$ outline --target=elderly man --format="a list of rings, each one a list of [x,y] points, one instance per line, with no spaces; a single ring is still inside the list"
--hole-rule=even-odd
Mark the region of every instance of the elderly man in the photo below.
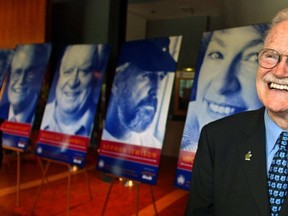
[[[96,107],[101,87],[102,75],[99,68],[99,48],[95,45],[70,45],[66,47],[59,66],[59,73],[54,81],[56,82],[55,99],[53,94],[54,92],[50,92],[49,99],[51,102],[46,105],[43,118],[41,125],[41,129],[51,131],[67,134],[74,135],[89,136],[92,129]]]
[[[273,20],[271,27],[264,41],[264,47],[258,54],[259,65],[256,80],[256,87],[259,98],[265,107],[252,111],[248,111],[215,121],[204,126],[201,132],[193,169],[190,194],[185,215],[195,215],[246,216],[263,215],[284,216],[288,215],[288,201],[287,197],[288,175],[287,161],[288,119],[288,65],[287,61],[288,45],[288,9],[279,12]]]
[[[25,123],[32,123],[37,102],[40,93],[42,82],[48,61],[50,56],[51,48],[50,44],[31,44],[26,45],[18,45],[11,61],[10,71],[10,75],[8,83],[8,87],[5,92],[0,104],[0,111],[1,109],[0,117],[9,121]]]

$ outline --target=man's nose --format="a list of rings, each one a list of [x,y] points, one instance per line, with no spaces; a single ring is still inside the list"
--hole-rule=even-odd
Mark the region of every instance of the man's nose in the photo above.
[[[25,78],[26,79],[25,71],[23,69],[19,74],[15,82],[16,84],[21,85],[25,84],[26,82]]]
[[[152,95],[156,96],[157,94],[157,92],[160,86],[162,81],[162,77],[160,76],[158,75],[160,74],[154,74],[154,75],[150,77],[150,88],[148,93],[150,94],[148,95]]]
[[[72,73],[71,74],[69,81],[69,85],[73,87],[77,86],[77,84],[78,86],[80,82],[79,77],[79,71],[78,69],[74,69]]]
[[[286,77],[288,77],[288,57],[283,55],[280,61],[276,66],[276,67],[272,69],[273,74],[277,77],[281,78]]]

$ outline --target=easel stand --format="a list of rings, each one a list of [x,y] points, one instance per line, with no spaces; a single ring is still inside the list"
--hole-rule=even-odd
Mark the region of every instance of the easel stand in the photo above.
[[[101,214],[101,216],[104,216],[107,205],[109,200],[113,185],[117,179],[118,180],[120,178],[124,179],[124,181],[128,181],[131,179],[126,179],[122,177],[115,176],[110,174],[103,174],[112,178],[105,200],[103,208]],[[140,186],[141,182],[133,180],[132,180],[136,187],[136,216],[138,216],[139,208],[139,194]],[[156,216],[158,215],[156,205],[155,199],[154,192],[152,185],[150,185],[150,191],[153,205],[155,214]]]
[[[42,179],[41,184],[38,189],[33,206],[31,212],[32,216],[39,198],[45,182],[48,183],[48,180],[46,176],[49,167],[51,162],[67,166],[68,170],[67,179],[68,179],[67,186],[67,196],[66,201],[67,205],[66,210],[67,215],[70,215],[70,199],[71,181],[71,177],[72,175],[78,173],[73,170],[73,166],[71,164],[63,162],[57,161],[50,159],[42,158],[38,157],[40,163],[42,174]],[[90,202],[93,199],[92,192],[90,185],[90,183],[88,177],[87,169],[85,168],[84,167],[83,171],[85,175],[85,178],[89,193],[90,198]],[[47,162],[44,168],[42,161],[44,161],[44,160]]]
[[[20,188],[20,184],[21,170],[21,156],[20,154],[25,151],[23,149],[19,149],[15,147],[11,147],[9,146],[3,145],[3,150],[8,150],[15,151],[17,155],[17,177],[15,178],[17,178],[16,182],[17,180],[16,187],[16,206],[19,207]],[[4,151],[4,156],[6,157],[5,153]]]

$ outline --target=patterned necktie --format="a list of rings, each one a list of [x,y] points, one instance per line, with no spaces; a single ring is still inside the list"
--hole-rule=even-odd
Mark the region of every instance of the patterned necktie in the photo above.
[[[288,132],[282,132],[278,138],[275,144],[279,146],[279,148],[277,152],[276,152],[274,156],[269,170],[268,177],[268,190],[270,198],[270,206],[271,216],[278,216],[281,209],[282,204],[287,194],[288,178],[287,173],[288,175],[287,160],[287,148]]]

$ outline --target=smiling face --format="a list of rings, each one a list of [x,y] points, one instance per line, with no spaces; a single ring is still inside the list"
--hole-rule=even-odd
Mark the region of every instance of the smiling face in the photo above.
[[[160,84],[165,75],[164,72],[157,72],[145,71],[135,66],[130,66],[128,70],[131,72],[128,79],[119,84],[123,86],[119,90],[117,98],[121,99],[118,101],[117,110],[120,122],[124,127],[136,132],[141,132],[148,128],[151,124],[154,118],[155,114],[157,110],[158,99],[157,98]]]
[[[93,59],[95,47],[89,46],[79,46],[75,45],[67,48],[61,62],[59,79],[57,85],[56,90],[56,94],[58,111],[61,113],[77,115],[85,107],[87,100],[90,95],[92,91],[93,69],[94,71]]]
[[[15,113],[20,112],[21,108],[26,107],[32,100],[35,96],[39,88],[40,88],[41,82],[39,82],[39,77],[43,76],[41,75],[46,58],[40,55],[36,52],[36,48],[32,46],[26,45],[28,46],[22,46],[17,49],[13,57],[11,64],[11,68],[10,79],[8,89],[8,97],[9,101],[13,108]]]
[[[272,69],[266,69],[259,66],[257,76],[257,80],[256,84],[259,97],[263,104],[267,107],[271,117],[279,115],[284,115],[288,116],[288,91],[283,89],[287,89],[288,83],[288,61],[287,56],[282,56],[282,60]],[[267,48],[275,50],[281,54],[288,55],[288,34],[287,36],[288,28],[288,20],[282,22],[275,25],[267,36],[264,43],[264,48]]]
[[[262,39],[261,34],[252,26],[247,27],[237,28],[214,32],[206,51],[199,76],[197,94],[196,99],[199,105],[198,109],[202,111],[198,116],[200,127],[209,122],[238,112],[257,108],[262,105],[257,96],[255,85],[257,66],[257,52],[262,48]]]

